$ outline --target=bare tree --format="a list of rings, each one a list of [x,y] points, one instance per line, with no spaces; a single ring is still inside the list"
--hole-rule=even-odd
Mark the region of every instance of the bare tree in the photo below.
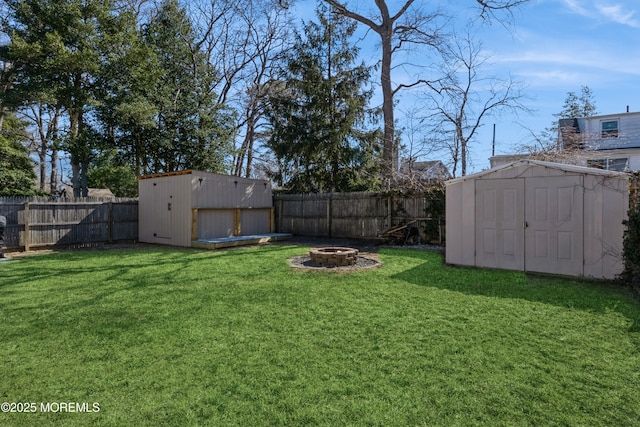
[[[525,96],[522,94],[523,84],[510,78],[504,79],[483,74],[484,70],[490,66],[489,58],[483,54],[481,42],[474,42],[471,36],[468,32],[463,39],[457,39],[446,51],[443,68],[446,77],[434,84],[429,84],[431,91],[427,96],[430,113],[425,119],[434,122],[443,135],[450,135],[446,140],[446,146],[451,156],[454,177],[457,171],[457,165],[461,164],[461,176],[467,175],[469,146],[487,116],[499,114],[508,111],[516,113],[531,111],[521,102]]]
[[[387,0],[375,0],[377,11],[371,17],[359,12],[345,2],[341,2],[337,0],[323,0],[332,6],[336,12],[355,20],[369,28],[380,37],[381,45],[381,71],[380,80],[383,98],[384,141],[383,146],[383,176],[389,186],[393,175],[395,162],[397,157],[395,140],[394,97],[399,90],[424,84],[430,81],[420,78],[406,84],[399,84],[393,87],[391,75],[393,68],[393,55],[408,45],[421,45],[439,49],[446,39],[443,33],[444,27],[447,23],[442,13],[437,9],[427,13],[414,4],[416,0],[408,0],[394,13],[390,13]],[[513,8],[531,0],[476,0],[476,5],[480,7],[480,17],[488,20],[497,18],[496,13],[501,11],[509,13]]]
[[[561,111],[552,115],[555,119],[550,126],[539,132],[526,128],[530,136],[530,141],[516,146],[517,151],[528,154],[532,157],[550,159],[572,157],[571,152],[581,151],[587,138],[585,134],[575,132],[578,130],[573,126],[560,126],[561,120],[567,120],[571,122],[578,119],[591,117],[598,114],[593,92],[588,86],[582,86],[579,95],[572,91],[568,92]]]
[[[276,0],[242,0],[238,2],[214,1],[198,7],[195,22],[200,30],[201,36],[200,46],[208,53],[210,61],[219,72],[219,78],[215,86],[218,102],[234,110],[236,119],[235,127],[237,143],[231,173],[248,177],[252,175],[253,152],[256,141],[259,137],[263,113],[263,102],[266,96],[266,88],[272,79],[272,70],[279,57],[286,49],[289,41],[288,34],[292,27],[291,16],[286,4],[282,4]]]
[[[402,187],[412,189],[421,190],[424,186],[420,178],[422,172],[415,169],[420,160],[433,154],[436,149],[437,145],[431,142],[429,130],[424,126],[422,118],[423,113],[419,106],[414,106],[410,109],[405,111],[400,111],[402,118],[400,122],[402,127],[398,133],[401,133],[403,142],[399,147],[400,166],[398,170],[398,175],[393,181],[397,183],[402,183]]]
[[[30,151],[34,152],[38,155],[39,178],[39,189],[43,191],[55,192],[59,178],[58,173],[58,153],[57,142],[59,135],[60,120],[63,114],[62,107],[53,103],[48,103],[42,100],[38,100],[19,110],[19,116],[26,121],[34,129],[30,134]],[[47,182],[47,176],[48,164],[50,168],[49,180]],[[50,162],[47,161],[50,155]]]

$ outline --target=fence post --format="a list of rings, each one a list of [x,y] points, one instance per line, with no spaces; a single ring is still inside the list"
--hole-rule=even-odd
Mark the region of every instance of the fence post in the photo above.
[[[30,219],[30,215],[29,202],[25,202],[23,212],[24,232],[23,236],[24,240],[24,245],[25,251],[29,251],[30,247],[30,229],[29,225]]]
[[[333,211],[332,213],[333,197],[334,193],[333,192],[328,194],[327,207],[326,211],[327,217],[327,237],[331,238],[332,236],[332,219]]]
[[[107,202],[107,208],[108,210],[107,214],[108,218],[107,217],[108,225],[107,223],[108,231],[107,239],[108,243],[112,243],[113,241],[113,205],[112,201]]]
[[[273,207],[272,206],[269,210],[269,227],[270,233],[275,233],[275,208]]]

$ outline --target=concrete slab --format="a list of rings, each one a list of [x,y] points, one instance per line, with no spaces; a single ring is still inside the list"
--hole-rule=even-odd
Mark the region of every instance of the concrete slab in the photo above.
[[[214,249],[246,245],[259,244],[290,239],[293,234],[283,233],[271,233],[266,234],[243,236],[238,236],[215,238],[196,240],[191,242],[191,246],[195,248],[210,249]]]

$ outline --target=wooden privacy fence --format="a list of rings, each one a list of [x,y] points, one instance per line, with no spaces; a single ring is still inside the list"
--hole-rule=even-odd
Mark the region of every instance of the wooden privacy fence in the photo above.
[[[390,228],[414,221],[420,233],[422,242],[444,244],[444,193],[411,195],[403,195],[368,192],[274,195],[276,231],[304,236],[352,238],[376,238]]]
[[[82,198],[53,200],[48,198],[0,198],[0,215],[7,217],[7,228],[5,232],[5,248],[23,248],[27,251],[37,247],[62,245],[67,246],[82,246],[105,242],[138,240],[138,202],[134,199],[108,199]]]

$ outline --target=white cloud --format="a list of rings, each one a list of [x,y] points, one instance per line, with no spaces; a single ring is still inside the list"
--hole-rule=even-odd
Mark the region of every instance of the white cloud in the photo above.
[[[636,12],[629,3],[630,1],[620,3],[620,2],[615,3],[600,1],[594,1],[588,2],[581,0],[561,0],[564,4],[571,12],[590,19],[602,22],[611,22],[635,28],[640,28],[640,20],[633,18]]]
[[[584,82],[589,80],[590,78],[588,74],[571,70],[555,69],[547,70],[521,69],[515,73],[518,79],[525,81],[531,87],[563,87],[575,85],[578,82]]]
[[[584,8],[580,3],[580,1],[576,0],[563,0],[564,4],[573,12],[579,14],[579,15],[588,16],[590,15],[589,10],[588,8]]]
[[[627,55],[621,58],[621,52],[617,49],[613,49],[607,44],[599,44],[589,40],[567,40],[559,45],[558,41],[539,38],[530,41],[527,46],[519,50],[508,53],[494,53],[492,58],[495,62],[510,63],[510,67],[527,68],[536,68],[545,67],[549,69],[562,69],[570,73],[577,71],[582,72],[599,70],[600,73],[605,72],[605,74],[618,73],[635,76],[640,76],[640,58],[635,55]]]
[[[599,13],[603,16],[608,20],[617,23],[635,28],[640,28],[640,21],[634,18],[635,13],[636,12],[632,10],[628,11],[626,7],[622,5],[618,4],[613,5],[597,4],[595,6]]]

